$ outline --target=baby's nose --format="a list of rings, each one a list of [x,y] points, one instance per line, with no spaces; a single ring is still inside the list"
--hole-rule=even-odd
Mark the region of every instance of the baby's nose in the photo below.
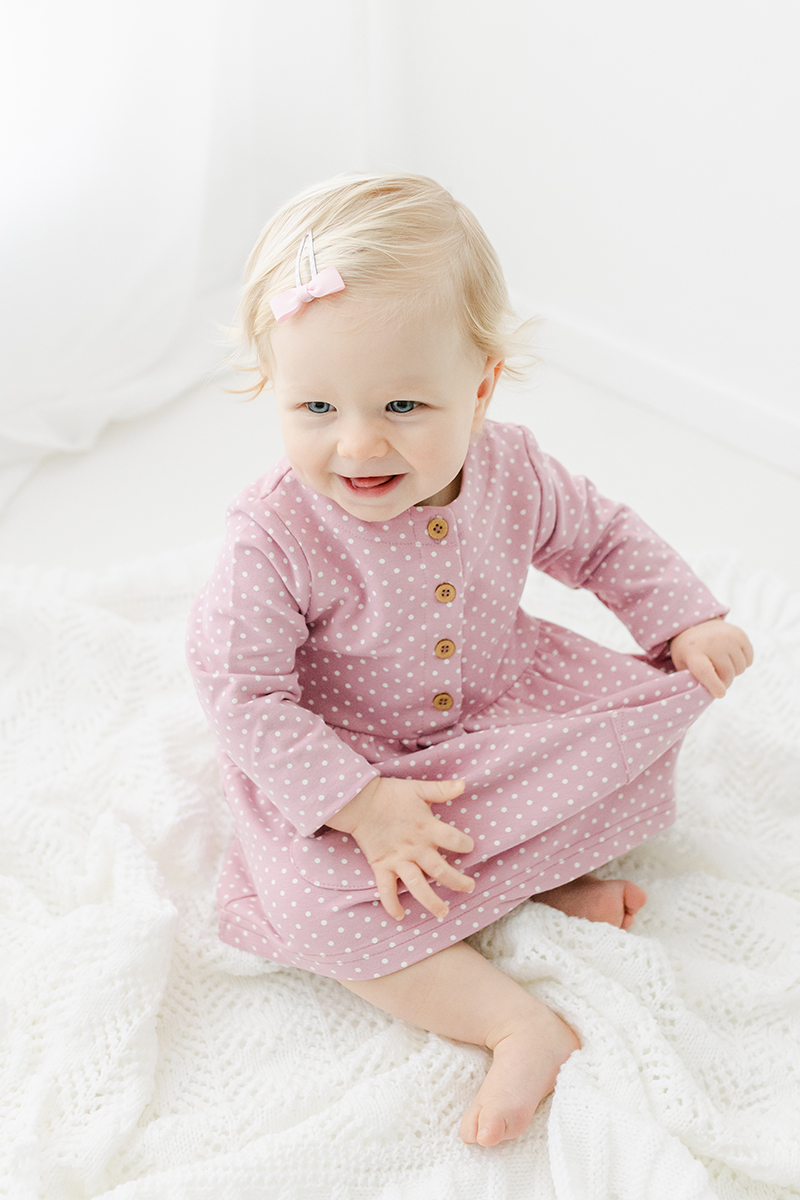
[[[351,460],[362,461],[372,458],[385,456],[389,450],[389,445],[381,431],[372,422],[350,422],[342,432],[339,439],[337,450],[340,457]]]

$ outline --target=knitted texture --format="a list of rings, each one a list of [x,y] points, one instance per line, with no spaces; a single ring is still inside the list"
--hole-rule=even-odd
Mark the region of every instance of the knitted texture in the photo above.
[[[214,746],[183,661],[184,628],[190,601],[210,569],[215,548],[207,546],[97,574],[10,568],[0,570],[0,927],[3,961],[0,977],[0,1194],[22,1200],[113,1196],[115,1200],[581,1200],[778,1200],[800,1189],[800,816],[800,595],[724,552],[696,555],[691,564],[752,636],[757,663],[690,731],[679,760],[677,824],[600,872],[632,878],[648,891],[649,901],[629,934],[527,902],[473,939],[484,954],[572,1022],[583,1041],[523,1138],[495,1149],[463,1146],[457,1123],[486,1074],[487,1053],[417,1030],[373,1009],[332,980],[277,966],[218,941],[214,891],[232,825],[219,783]],[[527,608],[621,651],[634,648],[623,628],[594,598],[536,575],[525,594]]]

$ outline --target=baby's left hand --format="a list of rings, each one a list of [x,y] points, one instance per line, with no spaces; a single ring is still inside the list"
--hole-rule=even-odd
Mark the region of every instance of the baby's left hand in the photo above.
[[[727,624],[723,619],[714,618],[690,628],[671,638],[670,649],[672,660],[677,670],[687,669],[716,698],[722,698],[735,677],[752,664],[753,650],[747,635],[740,628]]]

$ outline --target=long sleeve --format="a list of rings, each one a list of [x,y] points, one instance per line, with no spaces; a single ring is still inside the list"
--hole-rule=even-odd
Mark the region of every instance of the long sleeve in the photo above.
[[[602,497],[591,482],[583,477],[570,475],[561,464],[541,451],[532,436],[526,431],[527,451],[542,490],[532,565],[570,587],[589,589],[620,618],[653,663],[670,668],[668,641],[684,629],[727,612],[689,568],[685,561],[630,508]]]
[[[295,666],[296,651],[309,637],[304,615],[310,592],[310,575],[306,559],[295,539],[280,526],[268,533],[244,511],[231,515],[226,541],[212,577],[196,600],[189,626],[187,657],[202,706],[221,748],[302,835],[311,835],[379,773],[330,729],[321,717],[301,706],[301,691]]]

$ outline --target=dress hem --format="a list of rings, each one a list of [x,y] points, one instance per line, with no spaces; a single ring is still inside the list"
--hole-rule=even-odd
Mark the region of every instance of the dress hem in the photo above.
[[[220,916],[219,936],[222,941],[287,966],[297,967],[341,981],[380,977],[392,973],[479,932],[526,900],[597,869],[653,837],[674,823],[676,803],[671,799],[661,805],[647,808],[629,819],[537,863],[537,874],[531,866],[518,873],[513,864],[502,877],[477,894],[453,904],[447,918],[440,923],[427,911],[407,932],[387,936],[369,952],[362,951],[359,960],[353,952],[350,963],[342,962],[344,951],[334,955],[312,955],[294,952],[265,936],[266,921],[260,924],[247,914],[234,912],[234,906],[258,900],[257,895],[241,896],[231,901]],[[474,874],[477,880],[485,867],[495,873],[498,867],[506,867],[515,853],[513,849],[483,865]],[[599,860],[587,868],[584,862],[577,871],[567,865],[570,859],[579,854],[584,859],[587,852],[593,852]],[[373,966],[381,959],[384,970],[365,970],[354,965],[356,961]],[[462,924],[479,913],[483,919],[462,930]],[[610,853],[597,852],[597,847],[609,844]],[[405,960],[396,962],[403,947],[407,947]],[[265,947],[263,951],[252,944],[257,937]],[[536,880],[548,879],[546,887]],[[636,830],[642,830],[639,836],[630,837]],[[447,935],[454,926],[460,931]],[[391,967],[386,956],[391,951]],[[246,930],[252,937],[242,938]]]

